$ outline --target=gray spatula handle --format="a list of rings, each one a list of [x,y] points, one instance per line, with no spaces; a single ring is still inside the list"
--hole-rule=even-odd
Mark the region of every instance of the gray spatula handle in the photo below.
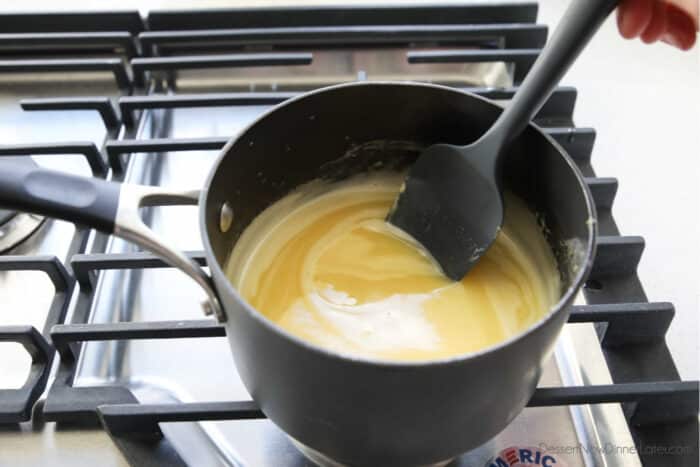
[[[480,139],[491,139],[492,148],[497,148],[496,154],[502,153],[500,149],[523,130],[549,97],[565,73],[607,17],[618,4],[618,0],[573,0],[555,32],[529,72],[510,104],[491,128]]]

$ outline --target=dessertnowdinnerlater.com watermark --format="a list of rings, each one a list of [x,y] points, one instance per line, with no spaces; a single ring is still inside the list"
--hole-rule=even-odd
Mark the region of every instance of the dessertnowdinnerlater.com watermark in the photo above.
[[[631,445],[619,445],[609,442],[598,445],[585,445],[581,444],[567,445],[558,445],[543,443],[539,443],[538,448],[549,453],[563,455],[571,455],[597,453],[610,456],[613,455],[636,455],[651,456],[655,455],[662,456],[674,456],[687,455],[693,452],[693,447],[688,445],[646,445],[638,447]]]

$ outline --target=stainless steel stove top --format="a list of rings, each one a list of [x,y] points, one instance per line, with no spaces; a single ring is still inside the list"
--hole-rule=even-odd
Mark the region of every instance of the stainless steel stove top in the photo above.
[[[512,67],[499,60],[411,65],[406,59],[407,47],[354,46],[328,49],[319,44],[285,48],[285,52],[312,52],[312,65],[238,68],[154,74],[143,85],[119,90],[111,73],[25,74],[0,74],[0,132],[5,144],[87,141],[105,154],[122,152],[129,155],[124,175],[112,170],[109,175],[126,181],[181,188],[200,188],[217,154],[216,148],[270,107],[266,105],[231,105],[235,97],[296,92],[342,81],[372,79],[401,79],[439,82],[474,90],[495,98],[507,98],[516,84]],[[204,294],[181,272],[165,268],[102,267],[92,264],[106,258],[129,258],[135,247],[90,231],[81,236],[71,224],[49,220],[28,240],[7,254],[28,257],[55,255],[79,281],[64,323],[127,323],[204,320],[200,306]],[[73,388],[127,387],[142,405],[251,400],[239,377],[223,336],[205,338],[101,340],[78,345]],[[484,466],[494,455],[511,446],[534,446],[555,453],[562,466],[631,466],[642,464],[620,403],[590,405],[532,404],[504,431],[487,444],[453,461],[455,466]],[[35,411],[34,421],[0,428],[0,466],[124,465],[136,462],[99,425],[38,420],[70,420],[51,405],[60,395],[47,389]],[[312,466],[283,433],[267,419],[164,423],[160,425],[169,443],[186,465]],[[582,317],[593,309],[579,307],[581,323],[567,325],[541,379],[540,387],[611,385],[613,381],[594,324]],[[0,271],[0,325],[30,325],[42,330],[55,293],[53,283],[38,271]],[[88,110],[22,112],[18,103],[25,98],[105,96],[122,103],[121,123],[134,116],[134,126],[119,124],[106,130],[96,111]],[[188,252],[201,250],[195,207],[152,208],[144,214],[155,233]],[[0,342],[0,387],[20,387],[26,379],[30,358],[18,344]],[[556,137],[574,147],[589,133],[570,124],[572,104],[544,109],[539,121]],[[83,155],[33,156],[40,164],[85,175],[92,173]],[[189,96],[230,102],[217,106],[163,105]],[[591,179],[592,188],[604,205],[609,197],[610,179]],[[98,270],[90,291],[79,276],[86,263]],[[173,143],[190,140],[190,151],[175,144],[170,151],[157,147],[166,139]],[[454,50],[455,44],[419,44],[418,48]],[[47,388],[64,376],[56,361]],[[563,87],[552,100],[567,101],[572,90]],[[133,141],[145,143],[146,147],[129,149]],[[594,297],[593,304],[607,303]],[[581,295],[578,305],[587,304]],[[605,235],[617,235],[616,228]]]

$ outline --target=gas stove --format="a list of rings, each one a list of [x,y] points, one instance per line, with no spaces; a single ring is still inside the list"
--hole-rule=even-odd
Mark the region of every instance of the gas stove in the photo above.
[[[547,37],[547,28],[536,23],[536,3],[445,6],[301,7],[225,10],[126,12],[0,15],[0,156],[29,158],[43,165],[82,175],[177,188],[200,188],[220,148],[261,113],[298,93],[335,83],[359,80],[416,80],[449,85],[506,103],[531,67]],[[0,215],[0,436],[0,465],[296,466],[334,463],[306,450],[306,455],[257,408],[239,379],[221,326],[203,315],[200,304],[204,296],[193,282],[149,253],[95,231],[28,214],[2,211]],[[576,88],[559,87],[534,120],[567,150],[581,169],[594,196],[599,214],[600,238],[594,268],[529,405],[509,427],[485,445],[452,461],[453,466],[554,465],[583,466],[698,466],[698,381],[681,381],[663,337],[675,313],[672,303],[648,302],[636,272],[645,241],[639,236],[621,236],[611,213],[618,180],[596,176],[590,160],[596,131],[573,124]],[[203,263],[195,206],[146,209],[144,217],[157,234]]]

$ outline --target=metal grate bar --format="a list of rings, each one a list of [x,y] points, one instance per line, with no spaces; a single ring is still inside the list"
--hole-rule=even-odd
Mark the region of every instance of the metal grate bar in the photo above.
[[[165,339],[223,337],[225,333],[224,327],[212,320],[197,320],[78,324],[56,325],[51,331],[52,338],[57,347],[65,347],[68,343],[77,342],[134,339]],[[569,318],[569,323],[608,322],[610,327],[619,327],[618,331],[607,331],[613,333],[614,345],[619,345],[633,343],[637,344],[662,339],[672,319],[674,311],[670,303],[637,303],[629,304],[586,305],[574,307]],[[142,259],[130,258],[126,260],[122,258],[114,258],[107,262],[102,261],[96,269],[140,269]],[[155,267],[169,267],[165,264],[151,263]]]
[[[600,236],[598,240],[598,247],[591,279],[606,278],[610,276],[616,277],[634,274],[643,250],[644,242],[643,238],[636,236]],[[74,255],[71,263],[77,279],[82,283],[88,284],[88,275],[89,271],[115,269],[154,268],[169,267],[166,263],[156,256],[147,252],[137,252],[125,254],[106,254]],[[202,265],[207,265],[203,251],[187,252],[187,255]]]
[[[6,33],[51,32],[86,32],[109,31],[127,31],[134,34],[144,30],[144,24],[138,11],[75,12],[27,13],[0,14],[0,30]]]
[[[609,276],[617,277],[635,273],[644,245],[644,238],[636,236],[600,236],[598,240],[598,248],[591,278],[605,278]],[[145,252],[121,254],[102,254],[74,255],[71,262],[74,271],[78,280],[85,283],[88,271],[117,269],[152,268],[170,267],[153,253]],[[200,264],[205,266],[206,262],[203,250],[185,253]]]
[[[574,127],[573,115],[577,97],[577,92],[575,88],[567,87],[559,87],[553,92],[534,117],[534,121],[539,125],[545,127],[560,127],[565,126]]]
[[[94,176],[104,178],[108,172],[107,165],[94,143],[90,142],[63,142],[61,143],[48,143],[26,144],[6,145],[0,146],[0,156],[35,155],[54,155],[77,154],[83,155],[87,161]]]
[[[611,177],[602,177],[598,178],[592,177],[586,177],[585,180],[591,192],[598,210],[603,209],[611,209],[618,189],[618,179]]]
[[[124,169],[123,162],[120,155],[141,152],[191,151],[202,150],[220,150],[229,140],[229,138],[194,138],[192,139],[161,139],[139,140],[117,140],[106,142],[105,149],[108,156],[109,164],[116,173],[122,173]]]
[[[99,407],[100,417],[112,434],[157,433],[157,423],[222,420],[234,420],[267,418],[254,401],[183,403],[175,404],[132,404],[104,405]],[[698,390],[698,382],[666,381],[668,382],[633,383],[547,388],[537,388],[527,407],[629,402],[653,399],[664,399],[684,394],[695,395]],[[678,414],[679,418],[697,416],[690,409],[686,414]]]
[[[313,57],[311,53],[257,53],[251,54],[205,55],[147,58],[137,58],[130,60],[136,83],[143,86],[146,72],[157,71],[173,71],[181,69],[202,69],[236,67],[308,65],[312,63]]]
[[[543,131],[553,138],[559,143],[584,171],[584,175],[589,176],[594,175],[590,166],[590,161],[596,135],[596,131],[592,128],[576,128],[562,127],[560,128],[544,128]]]
[[[541,51],[540,49],[511,49],[491,50],[469,49],[460,49],[458,50],[414,51],[407,52],[407,62],[412,64],[457,63],[500,62],[510,63],[514,64],[514,82],[520,84],[531,68]]]
[[[300,27],[326,26],[378,25],[413,24],[477,24],[500,23],[534,23],[537,15],[537,3],[480,3],[429,6],[417,5],[325,6],[316,5],[312,6],[218,9],[194,11],[157,11],[149,13],[148,22],[151,30],[186,30],[199,29]]]
[[[130,96],[119,98],[119,105],[126,124],[133,125],[134,119],[134,111],[141,109],[206,107],[228,106],[263,105],[275,105],[299,94],[297,93],[218,93],[214,94],[197,94]]]
[[[230,138],[212,137],[210,138],[176,139],[170,138],[142,140],[130,140],[124,141],[116,140],[107,142],[105,146],[110,166],[115,172],[121,173],[123,169],[123,162],[120,157],[123,154],[142,152],[153,152],[219,150],[228,142]],[[598,209],[611,209],[619,182],[614,178],[604,178],[589,177],[585,179],[592,193]],[[161,106],[157,99],[155,102],[144,102],[144,106]],[[165,106],[176,105],[178,101],[166,100]],[[205,102],[204,106],[210,104]],[[198,103],[191,101],[188,103]]]
[[[101,118],[107,129],[116,129],[122,124],[116,110],[109,97],[97,96],[99,97],[81,97],[22,99],[20,105],[24,111],[47,111],[80,110],[95,110],[99,113]]]
[[[224,337],[225,333],[223,326],[214,320],[193,320],[146,322],[98,323],[86,324],[76,324],[58,325],[53,328],[51,332],[52,337],[57,346],[72,342],[136,339],[162,339]]]
[[[146,406],[146,410],[140,410],[144,406],[139,404],[101,405],[97,410],[100,422],[127,460],[130,465],[143,465],[145,461],[152,465],[175,467],[187,467],[181,456],[161,431],[152,414],[155,410],[157,418],[163,418],[162,422],[185,420],[197,421],[203,416],[209,416],[211,420],[221,420],[234,419],[239,420],[260,419],[265,417],[255,403],[246,401],[240,402],[216,402],[169,406],[155,405]],[[138,425],[138,430],[132,430],[133,425]],[[244,464],[233,463],[237,466]]]
[[[423,25],[329,26],[292,28],[288,27],[274,28],[210,29],[182,31],[147,31],[139,34],[139,40],[146,51],[150,51],[153,46],[169,49],[205,46],[209,48],[219,45],[242,47],[254,45],[270,45],[281,48],[285,47],[314,45],[327,46],[412,44],[416,42],[443,43],[455,43],[468,41],[489,42],[499,44],[505,48],[540,48],[546,43],[547,27],[542,25],[528,24],[516,24],[442,25]]]
[[[137,252],[125,254],[77,254],[72,256],[71,263],[75,277],[81,285],[81,287],[91,285],[89,273],[92,271],[142,268],[140,269],[162,268],[171,267],[160,258],[149,252]],[[187,256],[202,266],[206,266],[206,261],[203,250],[195,252],[184,252]]]
[[[117,49],[122,49],[127,58],[136,55],[136,50],[133,36],[128,32],[90,32],[50,33],[43,32],[39,33],[0,33],[0,51],[19,51],[26,52],[33,51],[44,52],[50,50],[63,50],[67,49],[74,50]]]
[[[644,247],[644,238],[637,236],[600,236],[598,239],[596,255],[591,272],[589,276],[589,280],[597,280],[609,278],[623,278],[629,275],[636,274],[636,269],[639,263]]]
[[[88,59],[44,59],[22,60],[0,60],[0,73],[19,72],[17,73],[34,72],[76,72],[81,71],[92,72],[107,71],[113,73],[117,84],[120,89],[125,89],[130,87],[131,83],[124,64],[122,60],[118,58],[90,58]]]
[[[93,426],[100,422],[96,412],[98,406],[105,404],[121,404],[138,403],[137,399],[128,388],[121,386],[74,387],[67,385],[65,381],[72,381],[73,369],[76,365],[76,361],[71,354],[61,353],[61,363],[55,379],[51,386],[42,411],[43,419],[47,421],[68,422],[78,424],[82,426]]]
[[[133,124],[133,112],[138,109],[206,107],[253,105],[273,105],[302,94],[293,92],[248,93],[240,92],[227,93],[183,94],[134,96],[127,96],[119,98],[119,105],[125,120]],[[539,112],[536,119],[541,125],[572,126],[572,117],[577,95],[575,88],[569,87],[558,87]],[[460,89],[467,92],[471,92],[492,99],[511,99],[518,88],[500,88],[466,87]]]
[[[602,347],[609,348],[618,346],[654,343],[663,340],[675,313],[674,307],[671,303],[663,302],[655,303],[634,303],[583,305],[574,307],[569,318],[569,323],[582,323],[586,322],[599,323],[607,323],[601,337]]]
[[[53,256],[23,256],[5,255],[0,257],[0,271],[39,271],[46,274],[54,286],[55,292],[45,320],[43,335],[32,326],[0,326],[0,342],[16,342],[23,346],[32,359],[29,373],[25,382],[20,389],[0,389],[0,423],[16,423],[30,419],[33,406],[45,389],[54,355],[48,331],[56,324],[64,320],[69,304],[75,282],[57,258]]]
[[[170,108],[204,107],[219,106],[262,105],[278,104],[301,93],[261,92],[259,93],[227,93],[193,94],[156,95],[136,96],[127,96],[119,98],[119,105],[125,112],[137,109]]]
[[[15,423],[30,420],[32,408],[45,388],[50,371],[53,354],[53,350],[39,332],[33,326],[0,326],[0,342],[13,342],[21,344],[31,357],[31,362],[29,374],[22,387],[18,389],[0,389],[0,423]]]
[[[623,383],[617,384],[546,388],[538,388],[528,404],[529,407],[608,403],[637,401],[651,397],[657,398],[672,397],[683,392],[698,392],[698,381],[663,381],[661,382]]]
[[[68,273],[62,263],[54,256],[34,256],[12,255],[2,255],[0,258],[0,271],[30,271],[34,270],[43,272],[47,275],[58,292],[67,292],[72,286],[74,280]]]
[[[573,127],[573,113],[577,97],[577,90],[572,87],[562,86],[555,89],[555,90],[544,104],[533,120],[541,126],[550,127]],[[517,91],[517,87],[499,88],[467,87],[458,89],[468,92],[471,92],[486,98],[496,100],[511,100]]]
[[[111,433],[126,433],[132,430],[133,426],[147,427],[157,423],[209,420],[231,420],[262,419],[266,418],[255,402],[251,401],[234,402],[183,403],[177,404],[126,404],[101,406],[99,410],[101,418],[109,427]]]

